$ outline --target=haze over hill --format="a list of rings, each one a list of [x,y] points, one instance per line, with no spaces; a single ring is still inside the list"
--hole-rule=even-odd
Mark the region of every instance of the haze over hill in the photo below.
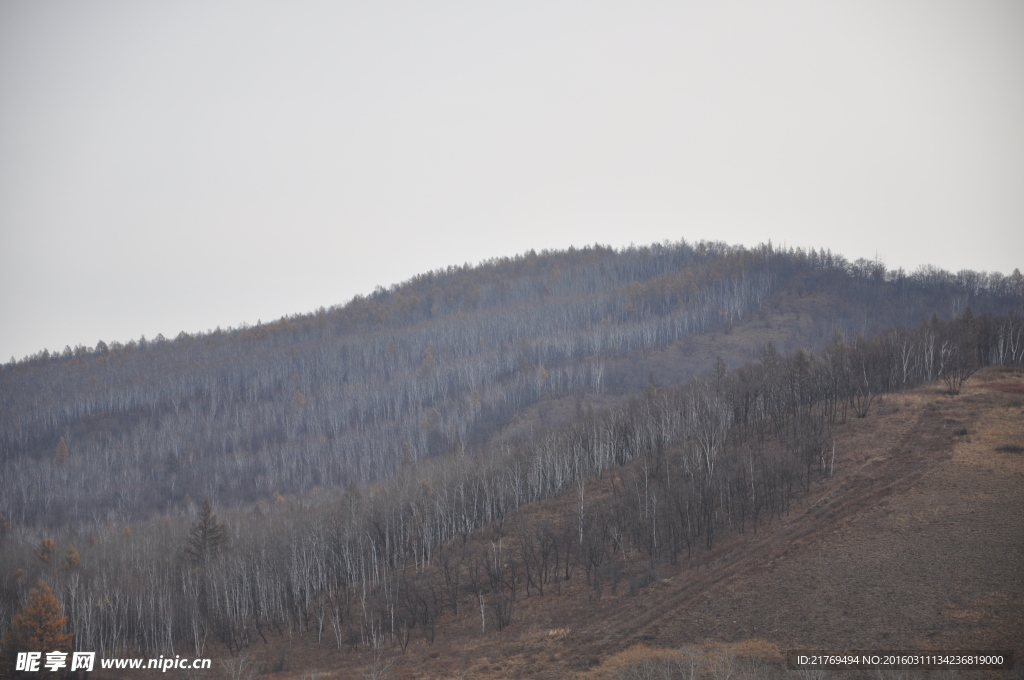
[[[767,340],[783,350],[820,348],[835,335],[872,334],[893,326],[912,326],[932,316],[954,317],[969,306],[976,314],[1019,309],[1021,278],[924,269],[911,275],[862,260],[853,263],[827,252],[681,243],[616,250],[600,247],[526,255],[429,273],[332,309],[229,332],[68,349],[61,355],[37,355],[0,371],[0,511],[18,523],[55,527],[84,523],[126,522],[160,513],[181,513],[187,497],[233,504],[326,486],[386,479],[402,465],[462,449],[485,451],[492,436],[533,403],[567,397],[603,402],[639,391],[652,376],[659,384],[680,383],[709,370],[717,355],[734,365],[754,358]],[[70,451],[66,465],[51,465],[60,440]],[[695,354],[699,342],[710,334],[726,335]],[[744,328],[742,339],[728,340],[736,327]]]
[[[39,578],[51,582],[79,644],[107,655],[157,655],[186,645],[192,654],[263,655],[288,640],[335,650],[326,657],[350,670],[419,648],[426,654],[438,638],[461,649],[534,635],[540,620],[564,627],[531,604],[566,595],[594,624],[567,623],[579,655],[531,673],[547,678],[616,653],[619,639],[666,643],[699,635],[679,614],[695,605],[692,581],[712,586],[736,573],[726,562],[745,554],[744,578],[760,579],[758,566],[784,537],[816,535],[875,499],[857,480],[860,473],[890,485],[923,473],[894,448],[877,467],[859,454],[865,419],[892,414],[893,396],[920,387],[957,396],[981,368],[1005,377],[1009,396],[978,401],[1011,410],[1024,354],[1024,276],[924,269],[910,274],[827,252],[682,242],[616,250],[599,246],[520,256],[428,273],[343,306],[247,328],[39,354],[0,370],[0,512],[4,515],[0,623],[6,626]],[[634,596],[678,575],[686,585],[626,632],[609,618],[624,591]],[[937,396],[913,423],[881,420],[901,442],[933,426]],[[801,639],[792,620],[781,621],[763,637],[774,644]],[[924,437],[919,463],[945,454],[949,439]],[[794,508],[826,498],[824,514],[789,519]],[[1021,590],[997,575],[984,593]],[[741,633],[716,622],[713,639],[731,641]],[[998,558],[1018,554],[1019,545],[1000,538]],[[1017,453],[1014,431],[998,445]],[[734,553],[749,534],[766,537]],[[975,628],[980,640],[992,636],[987,622]]]

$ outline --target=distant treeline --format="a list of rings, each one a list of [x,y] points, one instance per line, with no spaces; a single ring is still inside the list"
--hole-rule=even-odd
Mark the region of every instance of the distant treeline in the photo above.
[[[795,495],[833,474],[834,429],[848,418],[868,416],[877,396],[937,380],[955,395],[974,371],[988,364],[1024,366],[1024,319],[1015,315],[975,316],[969,307],[956,320],[929,319],[912,330],[896,328],[872,337],[837,338],[820,351],[780,354],[769,344],[756,362],[731,370],[721,362],[705,377],[674,387],[651,386],[624,408],[598,414],[581,407],[572,422],[508,441],[486,455],[462,452],[403,465],[389,482],[314,493],[217,516],[208,503],[193,517],[169,517],[134,526],[108,528],[75,547],[71,530],[34,543],[25,530],[8,532],[0,560],[0,611],[10,615],[40,577],[52,583],[80,647],[108,656],[182,652],[204,657],[215,644],[234,652],[269,636],[304,630],[339,648],[407,644],[414,634],[433,640],[439,615],[480,616],[481,627],[502,629],[512,622],[519,598],[543,595],[579,577],[595,590],[643,586],[648,568],[685,559],[713,546],[721,532],[754,530],[786,512]],[[518,508],[559,495],[560,516],[523,525]],[[610,483],[611,493],[593,494],[592,487]]]
[[[1020,309],[1024,277],[924,269],[910,275],[862,259],[852,263],[825,251],[681,243],[617,250],[599,246],[518,256],[426,274],[339,307],[243,329],[75,348],[5,365],[0,373],[0,510],[17,527],[101,526],[184,510],[190,499],[211,498],[221,505],[269,498],[273,495],[389,478],[404,466],[449,452],[486,450],[491,437],[525,407],[550,398],[607,391],[606,363],[631,352],[662,348],[691,335],[717,331],[767,309],[783,295],[821,297],[827,312],[815,320],[818,336],[874,332],[898,324],[915,324],[929,316],[955,317],[969,306],[977,315]]]

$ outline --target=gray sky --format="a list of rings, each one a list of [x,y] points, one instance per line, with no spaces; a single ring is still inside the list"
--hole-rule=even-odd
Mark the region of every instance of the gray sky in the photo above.
[[[430,269],[543,248],[708,239],[753,245],[763,241],[830,248],[851,258],[880,256],[891,266],[1010,271],[1024,264],[1024,8],[1020,1],[678,2],[181,2],[1,2],[0,7],[0,361],[51,348],[239,325],[336,304]]]

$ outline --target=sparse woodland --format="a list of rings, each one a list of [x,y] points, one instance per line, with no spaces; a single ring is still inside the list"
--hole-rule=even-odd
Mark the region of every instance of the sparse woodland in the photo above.
[[[482,630],[502,630],[514,620],[517,602],[582,582],[594,592],[640,587],[657,564],[685,565],[727,532],[752,532],[786,513],[792,499],[833,474],[834,428],[870,413],[879,395],[938,380],[951,395],[982,365],[1024,365],[1024,277],[923,270],[912,275],[826,253],[682,243],[617,251],[601,247],[529,255],[425,275],[338,308],[249,328],[44,354],[5,365],[0,376],[0,623],[5,629],[39,580],[48,581],[60,602],[76,646],[110,656],[140,651],[210,655],[215,648],[235,654],[270,637],[301,632],[337,649],[404,648],[415,636],[433,642],[442,616],[475,617]],[[612,367],[617,357],[646,352],[768,315],[783,294],[823,298],[828,309],[790,349],[762,343],[750,364],[709,363],[704,373],[682,384],[659,384],[657,376],[637,395],[621,392]],[[567,397],[578,403],[570,419],[504,432],[518,413]],[[518,508],[546,501],[559,511],[543,524],[521,524]],[[616,396],[613,407],[593,408],[591,395]]]

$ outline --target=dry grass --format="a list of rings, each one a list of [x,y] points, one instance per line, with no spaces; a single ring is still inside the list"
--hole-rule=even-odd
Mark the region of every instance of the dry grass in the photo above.
[[[599,667],[576,675],[577,680],[626,680],[651,678],[651,680],[751,680],[782,674],[783,653],[776,645],[764,640],[749,639],[734,643],[708,642],[701,645],[688,644],[675,648],[656,648],[641,644],[636,644],[603,660]]]
[[[835,478],[815,485],[794,506],[789,516],[745,535],[729,534],[713,551],[688,565],[661,565],[654,581],[630,595],[627,588],[597,598],[580,576],[558,591],[520,599],[510,628],[481,633],[478,614],[472,611],[440,621],[433,645],[415,635],[406,652],[389,648],[383,660],[391,664],[380,677],[404,680],[519,678],[601,680],[641,678],[634,670],[689,680],[752,680],[786,676],[780,669],[786,648],[870,649],[1020,648],[1024,630],[1024,457],[1008,447],[1024,445],[1024,374],[989,370],[970,379],[960,397],[950,398],[939,384],[885,398],[867,419],[852,419],[838,430]],[[367,650],[316,649],[315,637],[297,636],[251,647],[247,654],[260,663],[263,678],[366,678],[375,661]],[[524,526],[559,513],[560,499],[529,508],[521,518]],[[283,669],[269,673],[283,653],[289,661]],[[602,493],[602,484],[594,482],[587,493]]]

